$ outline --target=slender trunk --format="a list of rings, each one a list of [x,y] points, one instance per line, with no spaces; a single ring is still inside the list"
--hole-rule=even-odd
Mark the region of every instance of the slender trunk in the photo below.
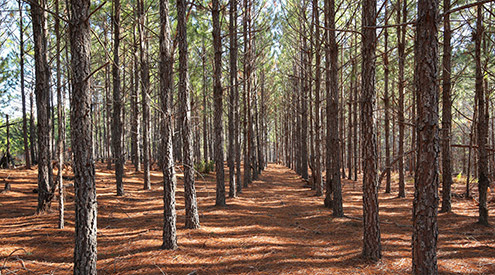
[[[451,41],[451,37],[452,33],[450,25],[450,14],[446,14],[444,17],[444,43],[443,47],[442,86],[442,146],[442,203],[441,212],[451,212],[451,187],[453,182],[452,179],[452,170],[450,140],[451,131],[452,111],[451,86],[451,56],[452,52]],[[443,0],[444,11],[450,10],[450,0]]]
[[[229,180],[229,197],[232,198],[237,196],[237,189],[235,165],[236,157],[236,145],[235,141],[237,138],[235,134],[235,123],[236,125],[235,116],[235,100],[236,96],[235,91],[237,88],[235,85],[237,74],[237,59],[236,44],[237,44],[235,31],[237,31],[235,28],[236,24],[235,19],[236,21],[237,5],[236,0],[230,0],[229,3],[230,7],[229,18],[230,58],[230,66],[229,89],[228,124],[228,154]]]
[[[58,130],[57,135],[57,165],[58,171],[57,180],[59,191],[59,229],[64,229],[64,199],[63,170],[64,158],[63,154],[64,152],[63,143],[65,127],[65,120],[63,98],[61,83],[61,73],[60,50],[60,22],[58,17],[55,17],[56,49],[56,64],[57,70],[56,74],[57,88],[56,86],[57,92]],[[55,0],[55,6],[56,14],[59,14],[59,1]]]
[[[327,27],[326,35],[328,40],[325,47],[326,57],[326,82],[327,120],[327,150],[326,154],[327,166],[327,190],[325,202],[329,201],[329,204],[325,203],[326,207],[333,206],[333,217],[341,217],[344,215],[342,201],[341,175],[340,171],[341,159],[341,149],[339,137],[339,97],[338,74],[338,52],[337,43],[335,37],[335,11],[335,5],[334,0],[325,0],[325,12]]]
[[[144,175],[143,173],[144,181],[144,189],[148,191],[151,187],[150,174],[150,106],[150,80],[148,54],[148,44],[145,29],[146,18],[145,11],[144,0],[138,0],[138,30],[139,34],[140,48],[141,80],[142,97],[141,98],[143,117],[142,121],[143,137],[143,157]]]
[[[418,149],[415,179],[415,191],[413,205],[412,267],[413,274],[438,274],[436,250],[438,231],[437,215],[439,174],[438,170],[439,164],[439,147],[438,96],[437,72],[438,56],[438,0],[418,0],[418,17],[416,30],[415,53],[416,62],[415,75],[418,117],[417,124]]]
[[[214,95],[214,115],[215,147],[214,151],[215,157],[216,185],[216,206],[224,206],[225,204],[224,160],[224,153],[223,149],[224,145],[223,128],[223,92],[221,83],[222,67],[222,46],[220,18],[220,11],[219,0],[213,0],[212,3],[213,38],[214,56],[214,85],[213,89]]]
[[[163,191],[164,211],[163,241],[162,248],[173,250],[177,248],[176,217],[176,202],[175,198],[176,188],[176,179],[174,165],[172,134],[172,105],[171,103],[173,95],[173,70],[172,43],[170,35],[169,6],[169,0],[161,0],[160,3],[160,61],[159,65],[160,83],[160,94],[161,106],[163,113],[163,121],[161,129],[161,133],[163,140],[161,144],[162,168],[164,193]]]
[[[374,112],[376,102],[375,79],[375,72],[376,30],[367,26],[376,26],[376,0],[363,0],[362,23],[363,42],[362,47],[362,58],[361,113],[362,152],[363,154],[363,224],[364,235],[363,242],[363,256],[368,259],[377,260],[381,258],[381,241],[380,232],[377,181],[377,149],[376,132]]]
[[[203,147],[204,159],[205,165],[208,164],[209,159],[208,156],[208,133],[207,112],[207,90],[206,69],[206,49],[205,44],[203,39],[202,52],[202,62],[203,90]]]
[[[321,66],[320,68],[321,60],[321,48],[319,15],[318,0],[313,0],[313,13],[315,25],[315,60],[316,64],[315,81],[315,138],[315,170],[314,181],[316,189],[316,196],[323,196],[322,174],[321,161],[321,123],[320,125],[321,120],[320,115],[321,115],[320,98],[321,90],[320,92],[321,84]],[[331,186],[327,184],[327,194],[332,193]],[[327,176],[326,182],[329,182],[328,175]]]
[[[384,53],[383,57],[384,69],[384,113],[385,147],[385,167],[389,167],[391,162],[390,149],[390,117],[389,112],[390,108],[389,87],[389,75],[390,73],[388,55],[388,39],[389,35],[387,27],[384,30]],[[391,172],[389,168],[386,173],[386,184],[385,193],[391,193]],[[385,25],[388,25],[388,4],[385,4]]]
[[[399,192],[398,196],[401,198],[405,197],[405,189],[404,166],[404,137],[405,129],[404,106],[404,84],[405,82],[404,77],[405,55],[405,37],[406,25],[397,27],[398,48],[399,66],[398,83],[399,103],[398,116],[399,130],[398,153],[400,158],[398,162],[399,176]],[[403,19],[401,19],[401,7],[399,4],[398,7],[397,20],[399,24],[406,22],[407,16],[406,12],[407,0],[397,0],[403,3],[404,10],[403,11]]]
[[[115,163],[115,174],[116,180],[117,196],[124,196],[123,177],[124,171],[122,153],[122,120],[121,116],[122,110],[121,94],[119,53],[120,37],[120,0],[115,0],[114,3],[113,24],[114,36],[114,53],[112,70],[113,84],[113,110],[112,133],[112,140]]]
[[[140,136],[141,130],[140,123],[139,100],[139,75],[138,46],[138,41],[136,37],[136,26],[133,26],[133,46],[134,50],[133,57],[133,73],[134,71],[133,77],[134,81],[132,89],[131,103],[132,107],[132,121],[131,128],[132,134],[131,141],[134,147],[133,160],[136,171],[141,171],[141,157]]]
[[[31,147],[30,148],[31,160],[33,164],[35,164],[39,161],[36,158],[36,152],[35,154],[36,146],[35,142],[36,134],[34,119],[33,92],[31,92],[30,95],[30,126],[29,124],[30,130],[29,129],[30,135],[30,137],[29,135]]]
[[[23,17],[23,13],[22,9],[23,9],[22,3],[20,0],[18,1],[19,7],[19,19],[20,33],[19,37],[20,43],[19,53],[20,61],[20,83],[22,103],[22,115],[23,123],[22,127],[23,131],[23,141],[25,158],[26,168],[29,169],[31,168],[31,159],[29,146],[28,141],[27,119],[26,114],[26,106],[25,89],[24,66],[24,36]]]
[[[34,41],[35,67],[35,88],[38,124],[38,148],[39,152],[38,165],[38,202],[37,213],[44,213],[50,209],[51,203],[54,196],[53,192],[54,190],[53,182],[50,146],[50,104],[49,100],[50,96],[50,87],[49,85],[50,71],[47,59],[47,39],[46,18],[45,14],[46,2],[42,0],[31,5],[32,20]]]
[[[96,274],[97,252],[97,203],[94,162],[92,155],[91,117],[88,115],[91,101],[90,84],[90,23],[88,19],[90,12],[90,0],[71,0],[70,40],[71,44],[72,68],[72,82],[71,113],[71,133],[74,156],[74,163],[75,215],[75,240],[74,263],[74,274]]]
[[[483,5],[479,5],[477,8],[477,24],[475,36],[475,46],[476,80],[476,95],[478,103],[478,118],[479,120],[477,125],[478,151],[478,180],[479,202],[479,212],[478,223],[487,226],[488,222],[487,191],[489,185],[488,162],[487,143],[489,123],[489,117],[485,102],[487,97],[483,85],[483,70],[481,60],[481,45],[484,33],[483,20]]]
[[[179,95],[180,119],[182,126],[183,153],[185,200],[185,209],[186,215],[185,224],[186,228],[193,229],[200,227],[197,205],[192,154],[192,146],[191,127],[190,123],[191,119],[190,91],[188,87],[188,48],[186,22],[186,0],[177,0],[177,35],[179,50],[179,80],[178,91]]]
[[[249,8],[249,0],[244,0],[244,15],[243,22],[244,56],[243,86],[244,92],[244,149],[245,154],[244,161],[244,177],[243,186],[248,187],[252,180],[251,175],[251,164],[250,166],[252,152],[251,143],[250,138],[251,140],[250,120],[251,122],[250,113],[250,70],[249,72],[250,67],[249,62],[250,64],[250,50],[249,41],[250,37],[248,35],[249,19],[250,15]]]

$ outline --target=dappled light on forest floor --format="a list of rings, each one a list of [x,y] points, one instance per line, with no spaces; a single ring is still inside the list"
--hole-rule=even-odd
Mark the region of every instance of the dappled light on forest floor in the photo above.
[[[184,229],[184,207],[182,175],[178,173],[177,203],[178,251],[161,250],[163,209],[161,175],[160,171],[152,171],[152,190],[143,190],[142,175],[128,166],[124,178],[125,196],[117,198],[113,175],[104,164],[98,164],[96,178],[98,197],[98,270],[100,274],[186,274],[195,271],[199,274],[339,274],[402,274],[411,272],[411,217],[413,186],[408,182],[406,199],[397,198],[397,188],[392,188],[392,194],[380,194],[380,213],[382,237],[383,259],[377,263],[363,261],[361,257],[362,221],[361,183],[343,180],[345,218],[333,218],[330,210],[323,207],[323,198],[314,197],[314,191],[304,187],[304,182],[290,170],[280,165],[270,164],[265,172],[236,198],[228,198],[226,207],[215,207],[215,174],[198,176],[196,181],[201,228],[197,230]],[[53,212],[39,217],[34,214],[38,197],[32,192],[36,185],[36,169],[30,170],[1,170],[0,178],[7,178],[12,184],[12,191],[0,194],[0,271],[15,271],[19,274],[72,274],[74,226],[74,196],[72,182],[67,180],[66,229],[57,230],[57,202],[52,203]],[[495,274],[495,228],[477,225],[477,201],[453,197],[453,213],[439,213],[439,231],[438,256],[439,272],[445,274]],[[494,215],[494,203],[489,203],[490,214]],[[454,187],[454,193],[462,192],[460,188]]]

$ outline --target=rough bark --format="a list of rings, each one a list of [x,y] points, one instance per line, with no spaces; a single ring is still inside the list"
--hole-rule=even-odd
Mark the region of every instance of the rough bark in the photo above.
[[[363,228],[364,232],[363,243],[363,256],[368,259],[373,260],[377,260],[381,258],[381,242],[379,218],[377,172],[377,149],[376,132],[374,112],[376,102],[375,79],[375,72],[376,30],[368,26],[376,26],[376,0],[363,0],[362,21],[362,32],[363,36],[362,51],[362,76],[361,109],[361,128],[363,161]]]
[[[223,125],[223,92],[221,83],[222,69],[222,45],[220,19],[220,11],[219,0],[213,0],[212,3],[213,38],[214,56],[214,75],[213,73],[214,83],[213,89],[214,97],[214,115],[215,147],[214,151],[215,157],[216,185],[216,206],[224,206],[225,204],[224,160],[224,153],[223,146],[224,148]]]
[[[131,136],[131,141],[133,149],[131,154],[134,165],[136,171],[141,171],[141,153],[140,140],[141,130],[140,123],[139,100],[139,75],[138,48],[139,48],[136,36],[135,26],[133,26],[133,38],[134,46],[133,44],[134,51],[133,56],[134,78],[133,76],[134,81],[132,89],[131,102],[132,111],[131,128],[132,135]]]
[[[57,167],[58,169],[57,180],[59,192],[59,225],[58,223],[59,229],[64,229],[64,187],[63,180],[64,148],[63,149],[65,126],[65,120],[63,98],[61,83],[61,74],[60,49],[60,21],[58,17],[55,17],[56,50],[56,66],[57,70],[56,75],[57,105],[57,110],[58,112],[57,117],[58,121],[57,142]],[[55,6],[56,14],[59,14],[59,1],[55,0]]]
[[[384,119],[385,141],[385,166],[388,167],[390,166],[391,159],[390,152],[390,107],[389,84],[389,76],[390,72],[388,56],[388,39],[389,35],[387,27],[384,30],[384,53],[383,57],[384,69],[384,95],[383,99],[384,103]],[[391,172],[389,168],[386,172],[386,184],[385,193],[391,193]],[[385,6],[385,25],[388,25],[388,3]]]
[[[53,182],[50,146],[50,122],[49,124],[50,105],[49,101],[50,95],[50,88],[49,84],[50,72],[47,59],[47,40],[46,17],[45,12],[46,4],[45,0],[40,0],[31,4],[32,24],[33,28],[35,68],[35,89],[38,126],[37,124],[38,138],[38,148],[39,152],[38,161],[38,204],[36,212],[40,214],[49,210],[54,196],[53,192],[54,190]]]
[[[161,147],[162,165],[164,194],[163,192],[164,210],[163,241],[162,248],[173,250],[177,248],[176,217],[176,202],[175,198],[176,190],[176,178],[174,166],[172,132],[172,104],[171,104],[173,93],[173,68],[172,45],[170,34],[169,7],[169,0],[160,0],[160,64],[159,70],[160,78],[160,92],[161,106],[163,114],[163,120],[161,130],[162,140]]]
[[[89,21],[90,7],[90,0],[71,0],[70,40],[71,44],[72,72],[71,125],[72,146],[74,155],[74,169],[75,209],[75,239],[74,262],[74,274],[96,274],[97,250],[97,204],[94,163],[92,152],[91,120],[90,111],[91,104],[90,81],[90,50],[91,46],[90,39],[90,25]]]
[[[481,45],[484,33],[483,20],[483,5],[479,5],[477,8],[477,23],[475,37],[475,46],[476,80],[475,88],[478,105],[478,118],[479,120],[477,125],[478,151],[478,180],[479,202],[479,212],[478,223],[487,226],[488,222],[487,191],[489,184],[488,159],[487,144],[489,124],[489,114],[486,105],[487,96],[483,86],[483,70],[481,60]]]
[[[186,212],[185,226],[190,229],[194,229],[200,227],[197,205],[195,185],[193,163],[192,137],[191,126],[191,113],[190,92],[188,86],[188,48],[186,24],[186,0],[178,0],[176,4],[177,6],[177,35],[179,51],[179,80],[178,91],[180,99],[179,103],[181,127],[182,128],[184,177],[185,212]]]
[[[450,23],[450,14],[445,14],[444,19],[444,40],[443,44],[442,77],[442,147],[442,201],[441,212],[451,212],[451,187],[453,183],[452,176],[451,149],[451,137],[452,108],[451,89],[451,57],[452,53],[451,40],[452,33]],[[450,0],[443,0],[444,11],[450,10]]]
[[[335,37],[335,11],[335,4],[334,0],[325,0],[325,13],[328,24],[328,29],[326,33],[328,42],[325,48],[326,52],[326,77],[327,127],[327,148],[326,152],[327,168],[327,189],[332,191],[332,195],[327,191],[326,196],[328,197],[333,195],[332,202],[333,214],[334,217],[341,217],[344,215],[342,201],[341,172],[341,150],[339,134],[339,100],[338,71],[338,52],[337,43]]]
[[[321,79],[321,66],[320,68],[321,60],[321,43],[320,36],[319,15],[318,0],[313,0],[313,16],[315,16],[315,61],[316,70],[315,73],[315,129],[315,169],[314,182],[316,189],[316,196],[323,196],[322,174],[321,161],[321,117],[320,97]],[[327,183],[327,193],[333,193],[329,189],[330,186]],[[329,182],[327,174],[327,182]]]
[[[251,132],[251,120],[250,103],[251,99],[250,92],[250,38],[252,38],[248,35],[249,21],[250,16],[249,4],[249,0],[244,0],[244,15],[243,22],[244,56],[243,86],[244,92],[244,152],[244,173],[243,186],[247,188],[252,181],[251,167],[252,149],[250,138],[252,137]]]
[[[138,0],[138,30],[139,34],[140,48],[141,80],[141,95],[143,119],[142,118],[143,140],[143,167],[144,189],[148,191],[151,187],[150,174],[150,100],[150,79],[148,53],[148,45],[145,28],[146,18],[145,11],[144,0]]]
[[[235,103],[236,96],[235,92],[237,88],[235,84],[237,75],[237,48],[236,33],[237,5],[236,0],[230,0],[229,4],[230,6],[229,28],[230,48],[230,57],[229,100],[229,113],[228,130],[229,134],[228,149],[229,182],[229,197],[237,197],[237,192],[236,173],[235,169],[236,153],[236,142],[237,137],[235,133],[235,115],[236,101]]]
[[[405,187],[404,164],[404,139],[405,129],[404,106],[404,86],[405,82],[404,77],[405,55],[405,36],[406,26],[399,25],[397,28],[399,69],[398,78],[399,107],[398,112],[399,134],[398,149],[398,153],[400,158],[398,162],[399,176],[399,192],[398,197],[402,198],[405,197]],[[407,19],[406,8],[407,4],[407,0],[399,0],[397,19],[398,23],[405,23]],[[402,15],[404,19],[401,18],[401,8],[404,7],[403,13]],[[403,2],[402,7],[400,5],[401,2]]]
[[[438,86],[437,82],[438,68],[438,10],[439,0],[418,0],[418,16],[416,30],[415,54],[416,58],[415,79],[416,85],[418,118],[417,119],[417,145],[418,149],[415,179],[415,190],[413,206],[412,268],[413,274],[438,274],[437,264],[436,249],[438,234],[437,214],[438,210],[438,193],[439,174],[438,170],[439,162],[439,143]]]
[[[115,164],[116,191],[118,196],[124,196],[123,177],[124,169],[123,165],[122,148],[122,106],[120,76],[119,48],[120,42],[120,0],[115,0],[114,3],[113,22],[114,38],[113,64],[112,68],[113,88],[113,101],[112,136],[113,153]]]

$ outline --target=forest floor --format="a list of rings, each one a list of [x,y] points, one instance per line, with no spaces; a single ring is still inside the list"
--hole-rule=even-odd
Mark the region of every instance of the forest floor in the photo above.
[[[163,209],[161,175],[159,171],[152,171],[152,190],[142,190],[142,173],[136,173],[128,165],[125,176],[126,196],[116,197],[113,172],[105,169],[106,165],[98,164],[97,170],[98,216],[98,274],[254,274],[406,274],[411,272],[411,217],[413,186],[411,178],[407,183],[407,198],[397,198],[397,190],[393,188],[392,194],[379,194],[383,259],[377,263],[364,261],[360,256],[362,244],[362,200],[360,182],[343,180],[345,218],[333,218],[330,210],[323,207],[323,198],[317,197],[294,172],[280,165],[270,164],[257,181],[243,190],[239,197],[227,200],[227,207],[215,207],[215,174],[196,177],[201,228],[196,230],[184,229],[184,204],[182,178],[180,173],[177,192],[178,236],[179,249],[175,251],[160,250],[162,231]],[[32,192],[36,185],[36,169],[30,170],[0,170],[0,179],[11,181],[12,191],[0,194],[0,274],[71,274],[72,268],[74,225],[74,187],[67,188],[66,229],[57,229],[58,212],[56,201],[52,206],[54,212],[40,216],[34,215],[38,196]],[[495,274],[495,231],[493,226],[485,227],[476,224],[477,204],[475,200],[467,200],[454,195],[452,213],[439,213],[438,266],[441,274]],[[462,183],[454,185],[454,193],[462,194]],[[495,215],[495,203],[490,200],[490,214]]]

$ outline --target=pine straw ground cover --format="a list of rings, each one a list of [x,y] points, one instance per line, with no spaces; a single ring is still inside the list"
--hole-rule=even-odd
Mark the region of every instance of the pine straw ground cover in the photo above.
[[[411,180],[407,182],[407,199],[396,198],[397,190],[393,189],[391,194],[380,193],[380,206],[383,258],[379,263],[364,262],[360,257],[362,233],[361,217],[362,213],[361,188],[358,182],[344,180],[344,208],[347,218],[332,218],[331,211],[322,207],[322,198],[315,197],[313,191],[303,187],[304,183],[295,173],[280,165],[271,164],[261,177],[234,199],[227,199],[227,207],[214,207],[215,186],[213,174],[197,178],[197,185],[201,230],[184,230],[184,207],[182,178],[180,173],[177,197],[179,250],[175,251],[160,250],[162,229],[162,197],[161,172],[152,172],[152,190],[142,191],[142,175],[127,167],[125,178],[126,197],[116,197],[113,173],[100,164],[97,168],[98,206],[98,269],[100,274],[205,274],[401,274],[411,273],[411,214],[413,190]],[[36,170],[1,170],[0,179],[8,178],[12,183],[12,191],[0,195],[0,274],[68,274],[72,272],[74,217],[73,186],[67,189],[66,229],[57,229],[57,203],[53,203],[54,212],[41,216],[33,216],[38,197],[32,191],[36,186]],[[476,224],[477,207],[476,201],[453,197],[453,212],[439,215],[440,234],[438,246],[439,271],[444,274],[495,274],[495,231],[493,227],[483,227]],[[462,194],[462,184],[455,184],[454,193]],[[495,216],[494,205],[491,201],[490,214]]]

